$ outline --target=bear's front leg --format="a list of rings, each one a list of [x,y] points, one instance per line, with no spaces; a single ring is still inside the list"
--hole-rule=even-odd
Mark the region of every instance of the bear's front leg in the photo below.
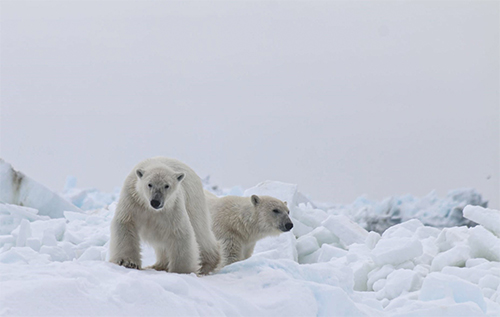
[[[228,237],[222,241],[223,258],[224,266],[228,265],[241,260],[243,259],[243,252],[241,243],[233,237]]]
[[[128,222],[124,223],[114,218],[111,225],[110,250],[110,262],[129,268],[141,269],[140,240],[136,228],[132,222]]]
[[[188,221],[187,224],[172,234],[169,238],[168,257],[169,261],[168,266],[168,271],[175,273],[198,273],[199,269],[199,254],[194,232]]]

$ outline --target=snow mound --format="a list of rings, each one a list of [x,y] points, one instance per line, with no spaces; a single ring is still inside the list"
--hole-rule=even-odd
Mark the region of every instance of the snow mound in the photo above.
[[[16,170],[4,160],[0,159],[0,202],[6,204],[11,204],[29,207],[37,209],[39,215],[45,215],[54,218],[62,218],[64,211],[81,211],[79,208],[67,201],[57,194],[51,191],[44,186]]]
[[[365,218],[349,215],[344,207],[323,208],[324,204],[315,204],[298,193],[296,185],[273,182],[264,182],[239,194],[269,195],[288,201],[294,226],[291,232],[258,241],[253,256],[246,260],[231,264],[215,274],[201,277],[144,270],[127,269],[108,262],[109,225],[115,211],[117,195],[102,193],[95,190],[80,190],[69,184],[64,195],[82,198],[82,208],[97,207],[83,212],[66,211],[57,219],[42,215],[36,209],[8,204],[0,205],[0,278],[2,285],[0,296],[0,315],[157,315],[164,314],[176,316],[224,315],[261,316],[483,316],[500,316],[500,240],[497,230],[499,211],[477,207],[465,207],[466,220],[444,215],[445,220],[439,219],[445,210],[463,210],[462,202],[451,207],[449,195],[443,199],[406,197],[398,209],[406,210],[398,223],[380,232],[367,230]],[[379,204],[358,199],[351,210],[375,210]],[[154,263],[154,252],[146,244],[143,248],[143,261],[146,265]],[[473,197],[473,191],[467,190],[461,193],[455,192],[454,197]],[[440,229],[443,224],[451,224],[452,218],[461,224]],[[469,220],[480,224],[472,228],[462,225]],[[432,227],[424,222],[432,218],[439,228]],[[222,194],[239,191],[223,190]],[[407,219],[411,213],[415,219]]]

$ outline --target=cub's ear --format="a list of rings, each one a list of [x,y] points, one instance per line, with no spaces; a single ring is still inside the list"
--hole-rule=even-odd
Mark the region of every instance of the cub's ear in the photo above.
[[[141,169],[138,169],[137,168],[136,173],[139,178],[143,178],[142,177],[144,173],[145,172]]]
[[[179,182],[183,180],[185,176],[185,174],[183,173],[177,173],[175,177],[176,177],[176,178]]]
[[[251,197],[251,201],[254,206],[256,206],[260,203],[261,199],[256,195],[252,195]]]
[[[285,201],[283,202],[285,206],[287,206],[287,202]]]

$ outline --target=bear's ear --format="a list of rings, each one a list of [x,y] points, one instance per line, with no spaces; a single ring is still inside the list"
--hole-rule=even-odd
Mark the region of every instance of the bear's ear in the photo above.
[[[176,178],[179,182],[183,180],[185,176],[185,174],[183,173],[177,173],[176,176]]]
[[[283,202],[285,206],[287,206],[287,202],[285,201]]]
[[[138,169],[137,168],[136,173],[139,178],[143,178],[142,177],[144,173],[144,171],[140,169]]]
[[[258,205],[260,203],[261,199],[256,195],[252,195],[251,197],[251,201],[254,206]]]

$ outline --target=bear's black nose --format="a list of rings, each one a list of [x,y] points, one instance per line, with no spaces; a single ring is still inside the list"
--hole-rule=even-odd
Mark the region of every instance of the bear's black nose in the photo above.
[[[286,230],[289,231],[293,228],[293,223],[289,222],[291,223],[286,223],[285,226]]]
[[[156,200],[152,200],[151,202],[151,206],[156,209],[158,209],[158,208],[160,205],[161,204],[160,201]]]

